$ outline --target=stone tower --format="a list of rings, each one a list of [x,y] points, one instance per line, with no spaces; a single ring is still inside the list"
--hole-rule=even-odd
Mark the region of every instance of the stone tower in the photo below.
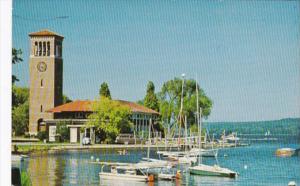
[[[64,37],[54,32],[47,30],[42,30],[42,31],[31,33],[29,34],[31,47],[30,54],[29,64],[30,74],[30,88],[29,121],[29,135],[36,135],[38,131],[42,131],[46,130],[44,119],[53,119],[53,114],[46,111],[58,105],[62,104],[63,80],[63,69],[62,48],[62,44]]]

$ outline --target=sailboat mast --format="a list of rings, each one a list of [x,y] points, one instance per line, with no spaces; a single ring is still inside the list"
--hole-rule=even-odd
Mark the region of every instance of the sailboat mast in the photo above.
[[[151,138],[151,132],[152,118],[150,118],[149,126],[148,133],[148,145],[147,158],[149,159],[150,154],[150,150]]]
[[[178,143],[180,146],[180,142],[181,130],[182,123],[183,117],[182,119],[183,105],[183,94],[184,82],[185,74],[182,74],[182,83],[181,98],[181,102],[179,116],[179,123],[180,123],[178,127],[179,127],[179,134]]]
[[[184,121],[185,127],[185,152],[187,150],[188,140],[187,139],[188,135],[187,134],[187,117],[185,114],[185,123]]]
[[[199,144],[199,148],[201,151],[201,131],[202,133],[201,128],[202,128],[201,123],[201,107],[200,110],[200,114],[199,111],[199,99],[198,86],[197,79],[196,81],[196,90],[197,106],[197,121],[198,129],[199,141],[198,139]]]
[[[196,81],[196,90],[197,106],[197,122],[198,126],[199,140],[198,139],[199,145],[199,159],[198,164],[201,164],[202,163],[201,154],[201,150],[202,136],[201,138],[202,128],[201,117],[202,111],[200,107],[199,106],[199,99],[198,84],[197,79]]]

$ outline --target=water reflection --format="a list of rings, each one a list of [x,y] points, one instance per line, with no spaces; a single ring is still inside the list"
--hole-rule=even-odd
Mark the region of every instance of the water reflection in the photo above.
[[[28,160],[28,167],[29,173],[31,176],[31,180],[33,185],[62,185],[62,180],[61,178],[64,173],[65,165],[65,160],[59,156],[56,157],[52,156],[37,156]]]
[[[234,179],[228,178],[216,177],[202,176],[192,175],[191,178],[192,182],[196,185],[209,185],[220,186],[233,185],[237,185],[236,180]]]

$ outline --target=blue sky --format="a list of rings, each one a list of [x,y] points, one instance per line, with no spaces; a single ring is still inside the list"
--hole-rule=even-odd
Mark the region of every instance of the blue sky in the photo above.
[[[13,39],[13,47],[23,49],[24,62],[13,66],[13,73],[17,75],[20,80],[17,85],[28,86],[29,78],[29,40],[28,33],[47,28],[65,36],[63,45],[64,71],[64,93],[73,99],[93,99],[97,97],[100,84],[104,81],[108,82],[113,98],[134,101],[144,98],[146,85],[149,80],[153,81],[158,92],[164,82],[185,73],[189,79],[198,76],[199,84],[213,101],[214,105],[208,121],[243,121],[268,120],[300,116],[300,1],[186,1],[169,0],[147,1],[128,1],[68,0],[64,1],[52,0],[33,0],[29,1],[14,0],[13,5]],[[58,16],[70,16],[66,19],[52,19]]]

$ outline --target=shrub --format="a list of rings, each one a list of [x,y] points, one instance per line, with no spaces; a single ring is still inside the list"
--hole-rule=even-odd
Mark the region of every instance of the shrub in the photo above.
[[[69,130],[67,126],[67,122],[59,122],[56,127],[56,132],[59,136],[60,134],[60,140],[64,142],[67,141],[69,141],[70,135],[70,134]]]
[[[21,185],[24,186],[31,186],[32,184],[30,179],[30,175],[25,171],[22,171],[21,174]]]
[[[43,139],[48,139],[48,132],[46,131],[39,131],[37,135],[37,138],[41,141],[45,140]]]

